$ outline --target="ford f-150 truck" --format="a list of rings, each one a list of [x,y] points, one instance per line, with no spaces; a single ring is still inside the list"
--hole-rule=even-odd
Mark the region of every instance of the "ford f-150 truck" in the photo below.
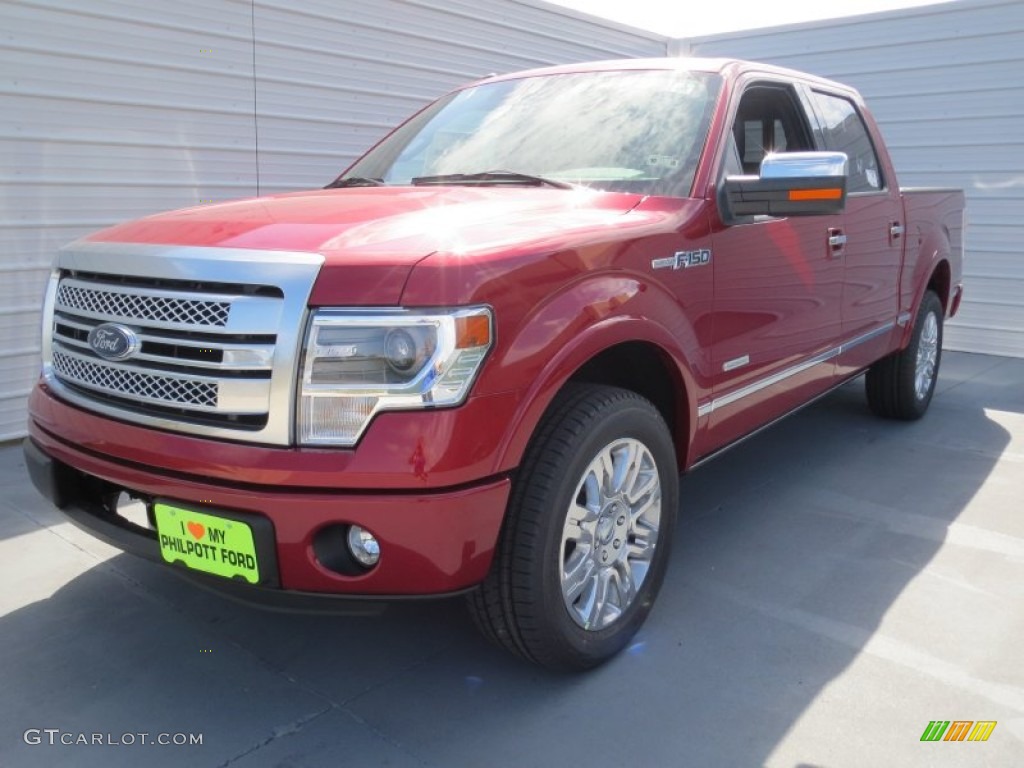
[[[959,190],[902,190],[876,125],[856,90],[807,74],[736,60],[665,59],[591,63],[492,77],[447,94],[398,127],[324,189],[201,206],[117,225],[62,248],[45,294],[42,375],[31,397],[26,456],[33,482],[73,522],[104,539],[233,595],[279,607],[465,593],[477,623],[488,638],[529,660],[557,670],[591,668],[622,649],[648,615],[665,574],[683,472],[865,371],[868,405],[881,417],[920,418],[933,398],[945,319],[955,314],[962,297],[963,195]]]

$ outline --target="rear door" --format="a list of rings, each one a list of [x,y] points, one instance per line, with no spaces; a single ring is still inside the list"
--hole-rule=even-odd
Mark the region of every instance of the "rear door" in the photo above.
[[[701,403],[703,415],[711,414],[708,424],[708,447],[712,449],[747,433],[829,388],[835,380],[834,349],[840,338],[843,261],[829,246],[829,237],[842,228],[841,215],[786,218],[759,217],[727,226],[719,221],[712,235],[712,259],[714,267],[713,360],[714,387],[711,402]],[[718,178],[736,174],[758,174],[761,160],[767,152],[807,151],[815,148],[811,126],[794,85],[786,83],[758,80],[747,82],[735,107]]]
[[[838,375],[846,375],[860,369],[881,357],[889,349],[898,309],[898,285],[905,236],[902,200],[895,181],[887,178],[862,116],[853,100],[844,95],[812,89],[807,93],[820,128],[817,139],[821,149],[846,153],[848,157],[847,201],[842,226],[845,244],[836,251],[844,266],[842,300],[842,352],[838,359]]]

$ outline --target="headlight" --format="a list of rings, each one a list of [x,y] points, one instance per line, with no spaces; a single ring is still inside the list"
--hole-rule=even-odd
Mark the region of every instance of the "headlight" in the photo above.
[[[300,386],[298,422],[300,444],[353,446],[376,413],[384,410],[432,408],[457,405],[464,401],[492,342],[492,318],[490,310],[482,307],[443,311],[360,310],[326,309],[315,311],[310,320]]]

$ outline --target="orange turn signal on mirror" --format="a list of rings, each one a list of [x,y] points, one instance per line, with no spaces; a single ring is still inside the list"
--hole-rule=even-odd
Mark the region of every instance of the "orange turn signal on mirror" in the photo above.
[[[826,189],[796,190],[789,191],[789,201],[818,200],[836,200],[842,197],[842,188],[828,188]]]
[[[490,324],[488,316],[478,315],[463,317],[458,317],[455,322],[456,328],[456,348],[460,349],[485,346],[490,343]]]

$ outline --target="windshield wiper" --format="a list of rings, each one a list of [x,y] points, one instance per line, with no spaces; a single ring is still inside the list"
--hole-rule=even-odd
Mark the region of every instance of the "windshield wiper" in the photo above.
[[[563,189],[575,189],[574,185],[569,183],[540,176],[510,171],[497,170],[466,174],[461,173],[416,177],[410,179],[413,185],[475,184],[527,184],[535,186],[548,186]]]
[[[385,182],[379,178],[357,177],[345,177],[347,178],[338,179],[325,186],[323,189],[351,187],[384,186]]]

